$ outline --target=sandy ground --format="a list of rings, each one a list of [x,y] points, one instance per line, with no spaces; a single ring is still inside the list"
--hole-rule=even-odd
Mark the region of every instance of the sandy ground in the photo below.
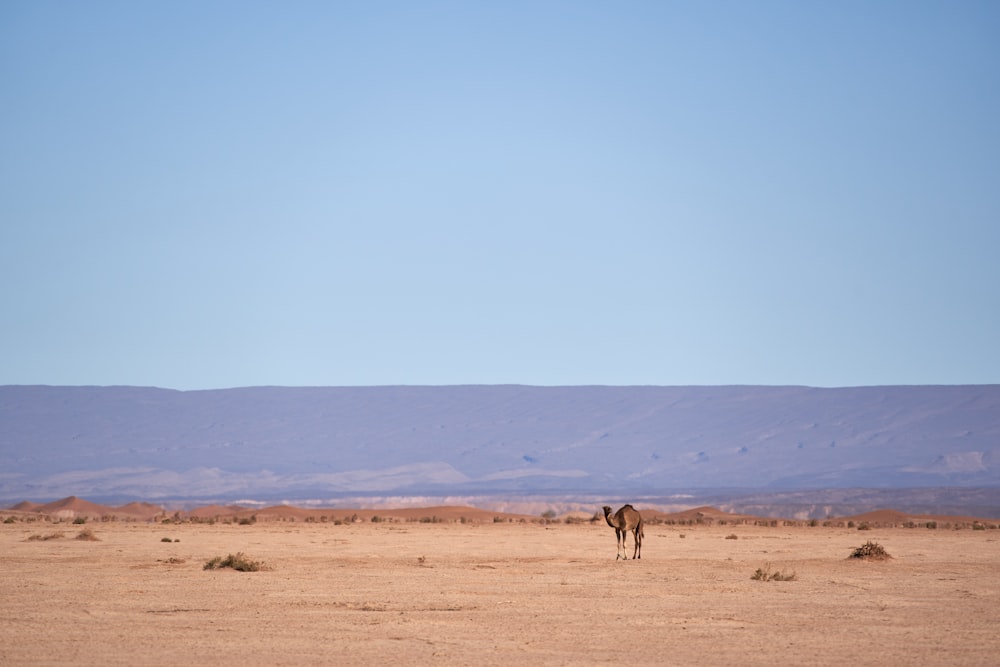
[[[367,523],[346,525],[276,521],[251,525],[89,523],[99,541],[73,540],[81,525],[0,524],[0,665],[319,665],[342,664],[567,665],[615,663],[629,665],[997,665],[1000,656],[1000,530],[881,529],[866,531],[825,527],[647,526],[642,560],[615,562],[614,532],[605,525]],[[269,563],[271,570],[253,573],[202,569],[208,559],[240,551]],[[868,540],[879,541],[894,558],[882,563],[846,559],[850,552]],[[772,570],[797,575],[794,581],[753,581],[750,575],[769,563]],[[27,540],[59,531],[63,539]]]

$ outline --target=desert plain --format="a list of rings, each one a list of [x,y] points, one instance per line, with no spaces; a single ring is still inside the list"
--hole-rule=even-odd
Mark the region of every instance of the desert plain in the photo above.
[[[994,528],[854,527],[725,523],[646,525],[641,560],[616,560],[614,531],[603,522],[471,521],[443,514],[432,522],[401,518],[372,522],[370,513],[353,521],[295,521],[293,517],[242,524],[235,522],[90,521],[85,524],[16,521],[0,524],[0,663],[4,665],[423,665],[995,665],[1000,663],[1000,530]],[[210,559],[238,553],[265,565],[261,571],[204,568]],[[854,549],[870,541],[881,545],[893,558],[879,561],[849,558]],[[752,579],[758,570],[792,577],[785,581]]]

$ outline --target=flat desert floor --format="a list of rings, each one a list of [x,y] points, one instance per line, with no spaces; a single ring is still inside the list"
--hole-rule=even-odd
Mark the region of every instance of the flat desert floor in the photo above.
[[[435,664],[450,665],[996,665],[1000,660],[1000,531],[802,527],[646,525],[642,560],[615,561],[614,531],[604,524],[314,523],[272,521],[247,525],[108,523],[69,524],[17,523],[0,525],[0,665],[333,665]],[[258,572],[202,569],[208,559],[238,552],[267,563],[270,569]],[[880,562],[847,559],[853,549],[870,540],[880,543],[894,558]],[[794,577],[792,581],[752,581],[755,570],[769,568]],[[98,541],[74,540],[82,528],[91,528]],[[28,539],[62,531],[63,539]]]

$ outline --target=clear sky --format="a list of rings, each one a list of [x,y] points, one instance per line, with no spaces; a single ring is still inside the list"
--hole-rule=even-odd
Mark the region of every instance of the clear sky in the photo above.
[[[819,386],[1000,382],[1000,2],[832,2],[474,2],[56,2],[8,0],[0,8],[0,384],[145,385],[190,389],[261,385],[491,384],[801,384]]]

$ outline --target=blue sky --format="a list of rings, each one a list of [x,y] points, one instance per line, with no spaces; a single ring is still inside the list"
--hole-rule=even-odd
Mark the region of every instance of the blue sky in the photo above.
[[[0,384],[129,384],[191,389],[261,385],[496,384],[798,384],[825,385],[1000,383],[1000,5],[994,2],[245,2],[14,2],[0,6]]]

